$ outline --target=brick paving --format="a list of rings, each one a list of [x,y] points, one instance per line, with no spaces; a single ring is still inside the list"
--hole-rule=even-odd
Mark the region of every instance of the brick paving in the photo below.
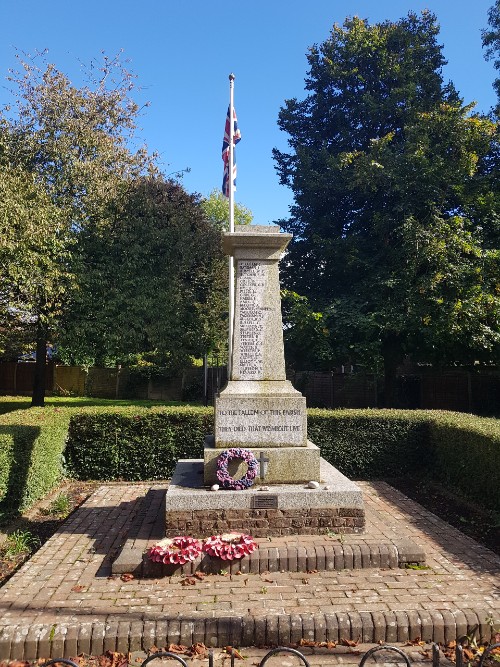
[[[477,624],[483,637],[492,634],[488,618],[500,626],[500,559],[385,483],[361,483],[365,495],[368,533],[390,540],[407,538],[425,549],[428,570],[376,568],[311,572],[270,572],[208,575],[191,586],[182,576],[124,581],[118,576],[110,577],[112,559],[119,551],[140,500],[151,486],[140,484],[102,486],[0,590],[0,659],[20,659],[88,653],[99,654],[105,650],[136,651],[171,643],[189,645],[200,641],[209,646],[258,646],[285,645],[305,639],[318,642],[351,639],[367,642],[401,642],[418,636],[428,641],[447,641],[461,636]],[[271,538],[271,545],[278,549],[293,542],[306,548],[317,540],[312,536]],[[356,536],[346,536],[344,544],[354,543]]]

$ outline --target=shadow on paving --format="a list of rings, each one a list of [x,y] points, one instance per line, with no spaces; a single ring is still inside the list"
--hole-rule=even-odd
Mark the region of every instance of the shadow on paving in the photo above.
[[[90,537],[90,551],[95,554],[102,554],[104,558],[96,574],[97,577],[109,576],[111,572],[111,564],[127,538],[149,540],[159,540],[164,537],[165,529],[164,488],[151,488],[143,497],[113,506],[94,507],[84,503],[59,529],[58,534],[80,534]],[[375,490],[384,500],[396,508],[405,518],[400,521],[417,528],[436,542],[453,561],[461,561],[478,574],[499,574],[499,559],[491,552],[440,519],[385,483],[372,483]],[[414,514],[410,513],[413,504],[420,510]],[[384,520],[389,524],[393,524],[395,520],[391,518]],[[368,521],[365,535],[369,536],[370,528]],[[151,505],[156,509],[148,516]],[[368,500],[368,520],[371,510]],[[418,535],[410,537],[418,542]]]
[[[399,512],[405,516],[405,521],[408,525],[413,526],[432,539],[453,561],[457,560],[467,565],[470,569],[479,574],[489,574],[498,575],[500,570],[500,560],[494,553],[442,519],[415,501],[410,499],[389,484],[382,482],[371,482],[372,486],[383,499],[397,508]],[[411,514],[411,507],[414,503],[421,510],[415,514]],[[443,531],[443,523],[447,529]]]

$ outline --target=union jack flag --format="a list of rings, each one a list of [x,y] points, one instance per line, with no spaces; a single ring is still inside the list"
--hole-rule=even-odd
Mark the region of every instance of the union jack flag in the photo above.
[[[224,169],[222,189],[223,194],[229,199],[229,155],[230,133],[230,109],[228,106],[222,149],[222,159],[224,163]],[[233,145],[235,146],[241,139],[241,134],[238,128],[236,113],[233,107],[233,119],[234,123],[233,130]],[[237,173],[235,152],[233,148],[233,181],[235,187],[236,185],[236,177]]]

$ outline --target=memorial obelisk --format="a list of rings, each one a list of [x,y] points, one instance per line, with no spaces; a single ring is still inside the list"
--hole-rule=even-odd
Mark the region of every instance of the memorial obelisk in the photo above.
[[[236,226],[235,231],[223,234],[223,249],[234,258],[236,268],[235,313],[230,379],[215,401],[215,434],[206,438],[203,460],[182,460],[178,463],[166,496],[166,536],[186,534],[202,537],[215,532],[237,530],[258,537],[275,535],[320,534],[332,530],[336,532],[362,532],[365,523],[364,504],[361,489],[320,457],[320,449],[307,438],[306,399],[286,380],[278,264],[292,235],[280,233],[277,226]],[[211,490],[217,482],[217,471],[221,455],[235,449],[252,455],[259,463],[259,475],[247,488]],[[230,475],[235,481],[247,473],[247,462],[232,460]]]

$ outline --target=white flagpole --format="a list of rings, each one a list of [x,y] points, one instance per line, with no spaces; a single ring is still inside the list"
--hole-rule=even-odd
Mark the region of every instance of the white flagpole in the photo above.
[[[234,157],[234,82],[235,76],[232,72],[229,76],[230,88],[230,93],[229,116],[230,122],[229,145],[229,232],[234,233],[234,179],[233,175]],[[231,255],[229,258],[229,329],[228,352],[228,380],[231,380],[232,366],[233,340],[234,320],[234,260]]]

